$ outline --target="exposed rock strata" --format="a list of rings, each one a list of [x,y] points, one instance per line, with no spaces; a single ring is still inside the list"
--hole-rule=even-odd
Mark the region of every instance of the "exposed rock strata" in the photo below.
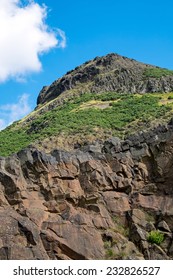
[[[99,259],[173,259],[173,188],[172,184],[173,178],[173,129],[172,122],[167,126],[160,126],[149,132],[134,135],[123,141],[113,138],[100,145],[96,144],[88,145],[71,153],[59,150],[55,150],[48,155],[33,148],[25,149],[10,157],[0,159],[0,259]],[[147,241],[147,236],[150,231],[157,229],[164,233],[164,242],[159,245],[151,244]]]

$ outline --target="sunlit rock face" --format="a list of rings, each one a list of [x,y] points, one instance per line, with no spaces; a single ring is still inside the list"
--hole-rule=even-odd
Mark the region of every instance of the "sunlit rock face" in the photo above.
[[[172,122],[166,126],[159,126],[147,132],[130,136],[124,140],[112,138],[103,143],[87,144],[83,147],[70,152],[59,150],[53,150],[49,155],[34,148],[27,148],[7,158],[0,158],[0,259],[50,259],[55,260],[74,259],[78,260],[99,259],[173,259],[173,189],[172,185],[173,175],[173,129]],[[164,240],[159,244],[149,242],[148,237],[152,231],[158,231],[163,234]]]

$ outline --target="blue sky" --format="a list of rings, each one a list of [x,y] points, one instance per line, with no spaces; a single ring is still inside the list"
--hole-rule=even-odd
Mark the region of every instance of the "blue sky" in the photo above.
[[[1,62],[0,75],[0,129],[29,113],[36,105],[36,100],[40,90],[44,85],[48,85],[68,71],[74,68],[84,62],[97,56],[101,56],[113,52],[148,63],[168,68],[173,69],[173,34],[172,23],[173,1],[169,0],[162,1],[150,0],[141,1],[137,0],[125,0],[121,1],[111,0],[37,0],[33,1],[7,0],[0,0],[0,58]],[[47,8],[43,8],[44,3]]]

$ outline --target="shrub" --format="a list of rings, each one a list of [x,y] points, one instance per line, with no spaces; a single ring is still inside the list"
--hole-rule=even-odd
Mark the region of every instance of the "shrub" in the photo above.
[[[164,238],[164,234],[157,230],[153,231],[151,231],[148,235],[147,239],[148,241],[149,242],[153,244],[154,243],[158,245],[159,245],[163,242]]]

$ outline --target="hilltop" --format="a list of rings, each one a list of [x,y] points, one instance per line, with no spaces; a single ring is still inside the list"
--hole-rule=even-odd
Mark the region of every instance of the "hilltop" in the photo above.
[[[86,93],[101,93],[106,92],[129,93],[142,93],[165,92],[169,92],[173,90],[173,71],[142,63],[132,59],[112,53],[102,57],[97,57],[94,59],[87,62],[71,71],[67,72],[63,77],[55,81],[49,86],[44,86],[37,99],[37,105],[41,105],[53,100],[59,96],[64,97],[76,96]]]
[[[64,148],[71,151],[77,145],[82,145],[87,141],[92,142],[96,140],[103,141],[112,136],[117,136],[123,139],[127,136],[137,131],[149,129],[159,124],[165,124],[172,117],[173,103],[173,71],[146,64],[115,54],[110,54],[103,57],[98,57],[76,68],[54,82],[49,86],[44,87],[39,94],[37,102],[37,107],[29,115],[0,132],[0,155],[5,156],[9,155],[31,144],[38,148],[47,152],[50,152],[52,148]]]

